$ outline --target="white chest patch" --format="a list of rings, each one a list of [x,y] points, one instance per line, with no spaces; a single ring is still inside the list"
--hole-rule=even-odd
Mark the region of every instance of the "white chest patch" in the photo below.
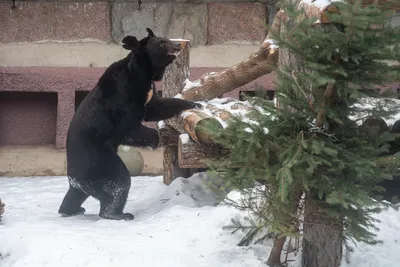
[[[152,98],[153,94],[153,90],[151,88],[148,93],[147,98],[145,104],[149,103]]]

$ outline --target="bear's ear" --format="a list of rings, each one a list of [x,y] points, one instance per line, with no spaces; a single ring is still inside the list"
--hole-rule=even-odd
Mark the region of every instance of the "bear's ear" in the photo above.
[[[155,35],[153,31],[149,28],[146,28],[146,30],[148,33],[148,37],[155,37]]]
[[[139,49],[140,45],[139,42],[136,37],[128,35],[129,36],[124,37],[122,41],[123,45],[123,49],[124,48],[128,50],[135,50]]]

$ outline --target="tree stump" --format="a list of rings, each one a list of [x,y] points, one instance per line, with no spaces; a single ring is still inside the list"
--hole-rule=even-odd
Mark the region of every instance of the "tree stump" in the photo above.
[[[163,97],[173,97],[182,92],[184,85],[184,81],[190,77],[190,63],[189,59],[190,51],[190,40],[171,40],[181,42],[182,51],[173,62],[166,69],[162,82],[163,86],[162,91]],[[163,165],[164,169],[163,174],[163,180],[164,184],[169,185],[172,181],[178,177],[183,177],[188,178],[194,173],[200,171],[197,169],[184,169],[179,167],[178,158],[178,139],[180,133],[171,127],[166,126],[160,130],[160,134],[163,139],[169,138],[169,145],[164,142],[163,161]]]

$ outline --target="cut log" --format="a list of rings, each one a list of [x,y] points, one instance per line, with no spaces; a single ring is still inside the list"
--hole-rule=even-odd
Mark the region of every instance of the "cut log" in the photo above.
[[[180,168],[206,168],[207,166],[205,161],[214,160],[219,160],[223,158],[228,155],[229,151],[221,146],[211,144],[206,146],[198,144],[189,138],[189,134],[182,134],[179,136],[178,147],[178,160]]]
[[[215,129],[222,129],[223,127],[221,123],[217,120],[211,117],[204,113],[194,110],[190,112],[183,112],[182,114],[184,126],[185,131],[191,136],[194,141],[200,144],[206,145],[207,144],[211,144],[215,143],[211,135],[207,132],[205,127],[212,127]]]
[[[187,133],[191,136],[193,140],[200,144],[209,144],[213,143],[211,135],[203,128],[209,126],[217,129],[219,128],[223,128],[220,122],[216,119],[210,116],[199,110],[192,109],[182,112],[181,116],[177,116],[167,120],[165,120],[165,123],[176,130],[181,133]]]
[[[204,105],[204,110],[193,109],[184,111],[178,118],[173,118],[165,121],[167,125],[172,127],[181,133],[188,133],[193,140],[199,144],[206,145],[215,143],[212,136],[207,130],[207,128],[212,128],[215,132],[227,125],[227,121],[235,115],[232,113],[238,113],[244,115],[252,110],[252,108],[248,103],[247,105],[235,99],[222,99],[222,102],[216,103],[211,102]]]

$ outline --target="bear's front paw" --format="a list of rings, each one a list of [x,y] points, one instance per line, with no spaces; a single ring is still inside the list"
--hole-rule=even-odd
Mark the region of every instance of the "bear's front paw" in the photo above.
[[[193,108],[198,109],[202,109],[203,107],[203,105],[202,104],[193,102]]]

